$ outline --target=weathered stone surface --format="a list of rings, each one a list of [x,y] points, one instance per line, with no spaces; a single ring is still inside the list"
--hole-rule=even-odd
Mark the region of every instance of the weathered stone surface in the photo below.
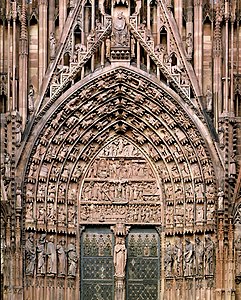
[[[90,2],[61,0],[55,5],[55,1],[18,1],[0,3],[0,65],[1,129],[0,133],[1,183],[1,267],[3,299],[106,299],[124,300],[133,299],[239,299],[241,278],[240,257],[241,204],[240,199],[241,175],[240,166],[241,148],[240,111],[241,87],[240,21],[239,1],[216,1],[212,4],[201,1],[94,1]]]

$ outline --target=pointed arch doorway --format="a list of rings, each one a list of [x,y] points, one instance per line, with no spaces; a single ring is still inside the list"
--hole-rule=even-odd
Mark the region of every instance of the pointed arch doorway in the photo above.
[[[143,151],[128,139],[122,136],[117,136],[105,145],[90,164],[83,181],[80,205],[80,218],[83,229],[81,237],[81,300],[85,299],[98,300],[102,299],[129,300],[136,299],[157,300],[160,294],[160,265],[161,255],[160,238],[157,229],[162,225],[162,202],[161,189],[158,178],[152,165]]]

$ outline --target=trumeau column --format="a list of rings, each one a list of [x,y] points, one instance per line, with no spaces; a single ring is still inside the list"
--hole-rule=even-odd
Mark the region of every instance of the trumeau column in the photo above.
[[[202,4],[203,6],[202,0],[194,0],[194,40],[193,38],[194,44],[194,66],[195,72],[197,76],[201,91],[202,89],[202,73],[203,53],[203,39],[202,41],[203,33],[202,19],[203,11]]]
[[[125,300],[126,291],[125,284],[127,256],[127,249],[125,243],[126,236],[127,236],[130,229],[130,226],[126,226],[123,224],[116,224],[116,225],[111,227],[111,228],[114,233],[115,237],[114,258],[113,256],[114,261],[115,275],[115,295],[114,299],[117,300]]]
[[[48,40],[48,26],[47,19],[48,1],[46,0],[40,0],[39,3],[39,89],[40,89],[44,75],[46,71],[47,67],[47,60]]]
[[[23,0],[22,2],[21,23],[20,43],[19,60],[19,75],[20,73],[19,80],[19,108],[20,114],[22,117],[22,129],[24,129],[27,119],[27,115],[28,111],[27,110],[28,106],[27,99],[27,70],[28,48],[27,34],[26,13],[26,2]]]

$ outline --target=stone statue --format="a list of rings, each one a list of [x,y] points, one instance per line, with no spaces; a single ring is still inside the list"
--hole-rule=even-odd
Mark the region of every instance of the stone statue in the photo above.
[[[231,178],[235,178],[236,176],[236,164],[235,155],[234,153],[230,156],[229,167],[229,177]]]
[[[54,237],[50,235],[49,240],[47,243],[47,249],[46,254],[48,258],[47,269],[47,273],[52,274],[56,274],[57,272],[57,264],[56,249],[54,243]]]
[[[173,257],[172,256],[172,248],[170,242],[168,242],[166,246],[166,249],[164,262],[166,274],[166,276],[171,276],[172,274]]]
[[[224,129],[222,125],[222,123],[220,123],[218,128],[219,140],[221,149],[222,148],[224,147]]]
[[[142,4],[142,1],[140,0],[136,0],[135,3],[136,1],[135,14],[139,14]]]
[[[20,207],[18,208],[22,207],[22,192],[20,188],[17,188],[16,193],[16,207]]]
[[[186,39],[187,55],[190,60],[192,58],[193,48],[193,40],[192,33],[189,32],[186,38]]]
[[[123,12],[119,12],[117,16],[114,20],[113,29],[113,35],[112,33],[113,39],[113,45],[116,46],[127,46],[128,44],[127,34],[126,21],[125,17],[123,14]]]
[[[193,270],[194,252],[194,247],[190,240],[187,237],[186,242],[184,254],[184,276],[191,276],[193,274]]]
[[[205,263],[206,275],[211,275],[213,274],[214,256],[214,244],[210,237],[208,235],[205,240]]]
[[[109,38],[107,36],[106,42],[105,40],[106,46],[106,58],[110,58],[111,50],[111,42]]]
[[[155,52],[158,56],[159,59],[161,63],[164,63],[164,58],[166,54],[166,50],[164,46],[164,45],[159,44],[159,46],[158,44],[155,48]]]
[[[196,236],[195,243],[195,253],[196,269],[196,274],[199,275],[203,275],[203,267],[204,251],[203,243],[198,236],[197,238]]]
[[[28,106],[29,112],[31,115],[34,111],[34,98],[35,92],[33,86],[34,85],[30,85],[29,87],[28,98]]]
[[[37,209],[37,219],[38,223],[42,223],[43,224],[45,220],[45,209],[43,205],[41,204]]]
[[[50,44],[50,57],[52,60],[55,56],[55,51],[56,41],[54,32],[52,32],[51,31],[49,40]]]
[[[120,277],[124,277],[125,273],[126,262],[127,258],[127,250],[125,244],[125,239],[121,237],[116,237],[116,244],[114,248],[114,260],[115,272],[115,276]]]
[[[211,91],[209,87],[208,86],[206,93],[206,102],[207,112],[210,112],[208,113],[212,112],[212,106],[213,96]]]
[[[218,210],[223,210],[224,208],[224,193],[221,187],[220,188],[219,186],[217,195],[218,197]]]
[[[29,203],[27,203],[26,206],[26,221],[30,222],[33,221],[33,203],[31,202]]]
[[[11,176],[11,159],[10,155],[6,152],[4,154],[4,167],[5,173],[4,171],[5,178],[9,179]]]
[[[45,248],[46,238],[46,234],[42,234],[39,239],[37,245],[37,256],[38,260],[37,269],[37,273],[41,274],[45,274],[46,270],[45,269]]]
[[[58,257],[58,274],[61,275],[65,275],[66,273],[66,258],[65,247],[65,243],[66,243],[64,239],[61,239],[59,243],[56,248]]]
[[[16,122],[15,132],[16,136],[16,146],[19,147],[21,143],[22,135],[22,127],[20,122]]]
[[[180,276],[182,275],[182,257],[183,255],[182,242],[181,238],[177,238],[174,248],[174,260],[173,265],[174,263],[174,269],[175,275]]]
[[[76,250],[75,241],[73,240],[71,240],[69,244],[66,253],[67,251],[68,259],[68,275],[71,276],[76,276],[76,272],[77,268],[78,258]]]
[[[34,235],[33,233],[29,233],[28,239],[27,239],[25,247],[26,259],[26,275],[33,275],[35,265],[36,257],[34,241]]]

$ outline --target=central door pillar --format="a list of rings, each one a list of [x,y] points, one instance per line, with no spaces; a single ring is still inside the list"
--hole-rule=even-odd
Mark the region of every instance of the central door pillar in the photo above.
[[[125,281],[126,283],[126,275],[125,277],[126,272],[127,254],[126,241],[126,237],[129,231],[130,227],[131,226],[126,226],[123,224],[115,224],[117,225],[111,227],[115,237],[114,255],[113,260],[114,258],[115,278],[115,290],[114,294],[115,296],[114,300],[125,300],[126,290]]]

